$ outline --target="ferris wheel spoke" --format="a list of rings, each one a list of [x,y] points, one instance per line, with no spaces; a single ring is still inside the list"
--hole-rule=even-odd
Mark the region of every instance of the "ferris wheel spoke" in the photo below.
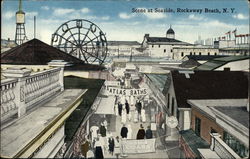
[[[96,39],[102,35],[99,35],[89,41],[83,44],[82,46],[84,46],[91,42],[92,42]]]
[[[81,46],[86,39],[87,36],[88,38],[88,34],[91,29],[92,28],[89,28],[82,41],[81,42]]]
[[[76,51],[77,48],[73,49],[69,52],[70,56],[74,51]]]
[[[76,43],[77,44],[78,44],[76,39],[75,39],[74,35],[69,28],[69,31],[71,35]]]
[[[80,36],[81,32],[80,34],[80,28],[78,28],[78,44],[80,44]]]
[[[86,62],[88,62],[88,58],[86,58],[85,53],[84,53],[82,48],[80,48],[80,50]]]
[[[64,37],[60,35],[57,36],[59,36],[66,41],[72,44],[77,47],[77,45],[72,42]]]
[[[88,54],[92,57],[93,57],[101,61],[104,61],[101,59],[97,56],[95,56],[88,52],[84,50],[81,50]]]

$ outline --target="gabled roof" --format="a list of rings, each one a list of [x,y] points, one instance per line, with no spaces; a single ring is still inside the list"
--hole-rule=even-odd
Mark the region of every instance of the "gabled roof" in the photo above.
[[[195,70],[193,74],[189,74],[190,78],[186,78],[185,74],[175,70],[171,72],[176,98],[177,104],[179,108],[191,108],[187,103],[187,99],[234,99],[247,98],[248,94],[248,74],[240,71],[196,71]]]
[[[148,73],[144,74],[151,80],[153,84],[157,86],[157,88],[159,88],[161,92],[164,88],[164,86],[169,77],[168,76],[170,75],[164,74],[146,74]]]
[[[147,41],[150,42],[183,42],[178,40],[165,37],[147,37]]]
[[[83,61],[54,47],[47,44],[37,39],[33,39],[29,41],[7,51],[1,54],[1,64],[25,65],[47,65],[47,63],[53,60],[63,60],[72,64],[73,64],[72,68],[77,66],[78,69],[81,68],[81,70],[101,70],[105,68],[103,66],[87,64]]]
[[[227,57],[229,56],[223,55],[187,55],[183,58],[187,57],[189,59],[198,60],[196,61],[203,60],[205,61],[206,60],[211,60],[215,58]]]
[[[196,66],[196,70],[213,70],[230,62],[238,61],[243,60],[250,59],[250,56],[226,56],[228,57],[215,58],[206,62],[203,64],[197,67]]]
[[[193,59],[189,59],[189,60],[184,61],[178,66],[181,67],[186,68],[190,68],[195,67],[200,65],[200,63]]]
[[[1,54],[1,64],[6,64],[27,65],[45,65],[52,60],[62,60],[73,63],[83,63],[85,62],[81,60],[58,49],[43,42],[37,39],[33,39],[29,41],[7,51]]]
[[[108,46],[109,46],[112,45],[110,46],[115,45],[140,45],[140,43],[136,41],[108,41]]]

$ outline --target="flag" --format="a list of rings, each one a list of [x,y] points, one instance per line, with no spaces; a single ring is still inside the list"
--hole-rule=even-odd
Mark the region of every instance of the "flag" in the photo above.
[[[236,34],[237,28],[233,31],[231,32]]]
[[[232,32],[236,38],[237,27],[233,32],[232,30]]]

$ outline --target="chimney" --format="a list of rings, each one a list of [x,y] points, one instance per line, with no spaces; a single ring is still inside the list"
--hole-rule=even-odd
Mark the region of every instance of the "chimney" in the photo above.
[[[224,71],[230,71],[230,67],[226,67],[225,66]]]

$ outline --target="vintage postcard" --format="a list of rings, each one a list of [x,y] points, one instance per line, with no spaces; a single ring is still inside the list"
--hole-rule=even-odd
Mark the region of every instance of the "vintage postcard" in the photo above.
[[[108,0],[1,0],[1,113],[0,154],[2,158],[92,158],[101,159],[105,158],[164,159],[198,158],[207,159],[230,159],[249,158],[249,62],[250,58],[249,7],[249,1],[243,0]]]

